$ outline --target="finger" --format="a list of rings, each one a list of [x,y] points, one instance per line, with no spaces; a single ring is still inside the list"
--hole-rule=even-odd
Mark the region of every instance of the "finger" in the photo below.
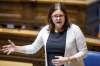
[[[54,64],[58,64],[60,62],[51,62]]]
[[[53,59],[52,62],[55,63],[60,61],[57,59]]]
[[[53,65],[57,66],[59,63],[57,62],[53,62],[52,61]]]
[[[58,59],[53,59],[52,62],[55,66],[61,66],[61,65]]]
[[[3,49],[0,50],[2,51],[9,50],[7,48],[3,48]]]
[[[10,50],[5,50],[2,52],[6,53]]]
[[[5,45],[1,47],[6,48],[10,47],[10,45],[9,45]]]
[[[59,58],[63,56],[56,56],[54,57],[59,59]]]
[[[59,64],[52,64],[55,66],[62,66]]]
[[[8,50],[9,48],[10,47],[6,47],[1,49],[3,51],[4,50]]]
[[[9,43],[14,46],[15,45],[14,42],[13,42],[10,40],[8,40]]]
[[[7,54],[8,55],[12,52],[10,51],[8,51]]]

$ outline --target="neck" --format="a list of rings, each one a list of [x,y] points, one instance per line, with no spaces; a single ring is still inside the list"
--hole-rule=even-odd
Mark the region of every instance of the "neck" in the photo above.
[[[64,31],[64,29],[55,29],[55,32],[60,32]]]

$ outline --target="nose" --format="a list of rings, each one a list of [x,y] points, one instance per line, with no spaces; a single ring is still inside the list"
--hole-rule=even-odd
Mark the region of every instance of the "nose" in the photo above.
[[[57,20],[61,20],[61,16],[60,18],[58,15]]]

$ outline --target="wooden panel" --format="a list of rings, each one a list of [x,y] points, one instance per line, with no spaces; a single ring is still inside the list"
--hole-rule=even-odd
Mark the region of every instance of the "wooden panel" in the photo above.
[[[31,1],[27,2],[16,2],[11,1],[11,2],[0,2],[1,7],[0,5],[1,12],[0,10],[1,15],[0,22],[2,24],[7,24],[7,23],[9,24],[22,25],[24,22],[27,28],[25,29],[33,29],[33,27],[31,27],[36,25],[37,27],[38,25],[43,26],[46,24],[47,24],[47,16],[49,7],[56,1],[58,0],[54,0],[54,2],[52,2],[48,0],[37,0],[39,1],[34,2],[36,1],[32,2],[34,1],[29,2]],[[93,9],[97,1],[95,0],[84,0],[86,1],[80,0],[70,0],[72,1],[67,0],[65,1],[61,0],[66,6],[68,11],[69,21],[70,21],[79,25],[85,34],[92,35],[91,33],[93,33],[95,29],[95,26],[92,31],[91,29],[88,29],[92,26],[88,27],[89,24],[90,26],[91,20],[97,24],[98,16],[96,13],[97,13],[96,10],[92,16],[93,16],[93,18],[88,15],[88,14],[92,14],[92,12],[90,12],[97,9]],[[13,3],[14,4],[9,4],[12,3],[13,2]]]
[[[0,66],[34,66],[30,63],[19,62],[9,61],[8,61],[0,60]]]
[[[91,44],[92,45],[93,44],[95,46],[99,46],[100,48],[100,39],[92,38],[87,37],[86,39],[87,43]]]
[[[96,51],[100,51],[100,39],[98,38],[99,39],[91,37],[88,37],[86,38],[88,50]]]
[[[60,2],[68,4],[69,4],[73,5],[71,4],[78,5],[87,5],[96,1],[97,0],[36,0],[39,2],[50,2],[48,3],[52,2],[50,3],[59,2]]]

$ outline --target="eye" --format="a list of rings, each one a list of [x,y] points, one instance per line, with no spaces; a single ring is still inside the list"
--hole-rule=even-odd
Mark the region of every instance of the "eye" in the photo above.
[[[54,15],[51,17],[58,18],[56,17],[61,17],[65,16],[61,14],[59,15]]]

